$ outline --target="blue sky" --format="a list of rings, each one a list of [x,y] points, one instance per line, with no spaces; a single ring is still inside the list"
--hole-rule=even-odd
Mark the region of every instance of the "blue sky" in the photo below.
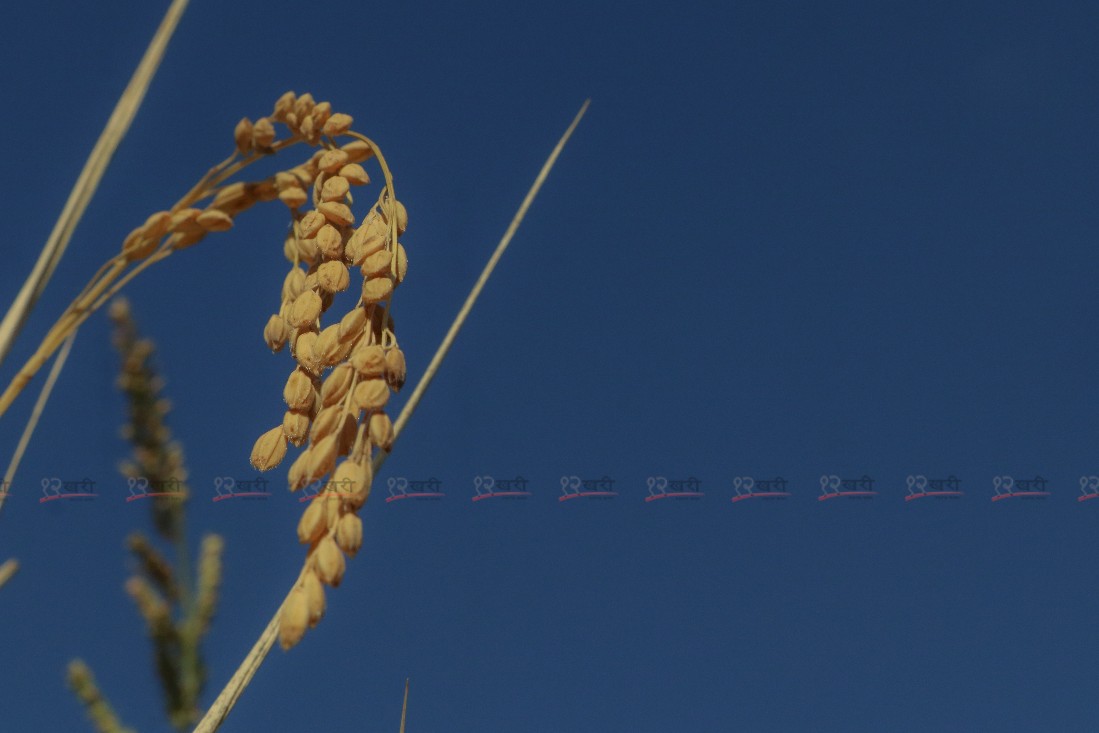
[[[1077,502],[1079,476],[1097,474],[1096,154],[1099,8],[1090,3],[674,3],[626,7],[604,3],[345,4],[307,13],[299,3],[192,1],[146,98],[40,307],[2,371],[5,382],[67,300],[137,223],[174,201],[230,149],[235,121],[264,114],[287,88],[329,100],[383,147],[410,215],[408,272],[396,317],[411,376],[419,376],[550,148],[586,97],[593,103],[377,484],[364,514],[366,538],[323,622],[292,653],[273,652],[222,730],[397,730],[404,677],[413,678],[408,731],[1082,731],[1096,728],[1096,502]],[[130,570],[122,541],[150,520],[114,469],[128,449],[116,432],[125,415],[105,316],[86,323],[0,519],[0,559],[19,557],[23,569],[0,593],[0,718],[10,730],[91,730],[62,680],[68,659],[85,658],[125,721],[143,732],[165,729],[147,639],[122,585]],[[251,478],[247,458],[254,438],[278,422],[288,357],[267,352],[260,333],[279,296],[285,214],[276,203],[245,215],[234,230],[171,258],[126,289],[144,332],[155,339],[196,494],[188,509],[192,537],[215,531],[226,537],[224,597],[207,645],[210,701],[254,641],[296,575],[303,554],[293,534],[300,508],[276,469],[269,501],[213,503],[216,477]],[[5,250],[0,289],[14,295],[167,3],[35,3],[10,7],[2,33]],[[39,506],[40,480],[94,478],[99,499]],[[821,474],[875,478],[874,499],[816,501]],[[906,475],[961,478],[961,499],[904,502]],[[789,499],[732,503],[734,476],[787,478]],[[701,500],[643,502],[648,476],[701,479]],[[473,502],[475,475],[528,478],[530,498]],[[442,480],[444,500],[383,502],[388,478]],[[560,478],[614,478],[616,499],[559,502]],[[1048,498],[992,502],[994,476],[1048,479]],[[0,424],[0,444],[10,450],[32,402],[26,394]]]

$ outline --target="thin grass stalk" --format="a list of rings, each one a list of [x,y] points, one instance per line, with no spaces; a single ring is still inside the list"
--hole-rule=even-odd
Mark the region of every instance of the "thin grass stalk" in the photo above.
[[[413,395],[402,411],[394,428],[393,441],[397,438],[399,427],[405,425],[426,389],[426,382],[430,382],[454,340],[456,335],[503,252],[507,247],[560,153],[588,107],[591,100],[587,100],[553,150],[527,194],[508,228],[436,353],[429,368],[415,388]],[[279,621],[282,607],[290,597],[289,592],[249,652],[203,717],[194,729],[193,733],[212,733],[220,727],[270,652],[279,634]],[[303,566],[291,589],[296,587],[308,568]],[[386,453],[382,450],[374,465],[380,467]]]
[[[572,122],[553,149],[497,246],[433,357],[424,374],[415,387],[394,425],[393,444],[415,410],[446,356],[481,292],[518,228],[565,145],[585,113],[590,103],[590,99],[585,101]],[[376,473],[387,457],[388,452],[378,452],[372,465]]]
[[[74,330],[64,342],[45,381],[4,475],[3,486],[8,487],[12,486],[17,470],[58,378],[70,353],[76,334]],[[0,509],[1,511],[8,495],[7,492],[0,492]]]
[[[86,162],[69,196],[33,269],[0,324],[0,364],[4,360],[64,253],[85,210],[96,190],[114,153],[125,135],[141,104],[150,83],[161,61],[168,43],[187,5],[187,0],[173,0]]]
[[[405,733],[406,722],[409,690],[409,678],[406,678],[402,711],[399,733]]]

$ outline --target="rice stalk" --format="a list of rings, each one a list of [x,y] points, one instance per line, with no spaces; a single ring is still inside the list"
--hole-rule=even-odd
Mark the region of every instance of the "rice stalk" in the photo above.
[[[399,733],[405,733],[406,722],[409,690],[409,678],[406,678],[402,708],[402,712]]]
[[[75,330],[65,339],[43,386],[25,426],[19,441],[5,472],[2,485],[7,488],[12,485],[20,463],[52,391],[70,353],[76,335]],[[0,492],[0,508],[1,510],[8,496],[7,492]]]
[[[192,733],[214,733],[229,714],[280,636],[280,624],[284,611],[296,593],[300,592],[306,576],[315,572],[308,561],[303,566],[289,592],[244,659],[196,727]],[[499,258],[521,223],[531,203],[588,106],[590,99],[582,107],[549,156],[482,274],[432,361],[435,369],[424,374],[413,393],[422,395],[426,386],[435,373]],[[392,429],[390,445],[398,438],[400,430],[397,426],[404,426],[416,403],[409,399]],[[380,466],[388,452],[382,450],[373,461]]]
[[[47,240],[33,269],[0,324],[0,364],[4,360],[61,258],[113,155],[139,109],[149,85],[159,65],[171,37],[187,5],[187,0],[173,0],[86,162]]]

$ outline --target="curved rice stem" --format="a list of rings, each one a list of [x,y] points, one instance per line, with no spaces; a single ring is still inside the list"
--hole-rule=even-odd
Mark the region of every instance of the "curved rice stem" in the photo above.
[[[454,340],[484,285],[504,251],[507,247],[560,153],[588,107],[591,100],[587,100],[553,150],[527,194],[520,207],[439,348],[427,371],[421,379],[401,414],[397,424],[402,426],[407,422]],[[281,609],[309,567],[307,559],[290,590],[250,651],[192,733],[214,733],[226,718],[260,666],[266,658],[278,637]],[[375,468],[381,465],[387,455],[381,451],[374,461]],[[394,441],[399,429],[394,426]]]
[[[166,49],[168,43],[187,5],[187,0],[173,0],[86,162],[32,271],[0,324],[0,363],[4,360],[60,260],[113,155],[135,116]]]

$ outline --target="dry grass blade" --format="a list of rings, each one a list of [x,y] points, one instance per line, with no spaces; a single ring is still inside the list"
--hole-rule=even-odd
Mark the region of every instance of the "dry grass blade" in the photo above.
[[[3,487],[11,487],[17,470],[50,395],[70,352],[76,335],[75,330],[64,342],[53,364],[36,402],[4,475],[3,482]],[[0,508],[1,510],[8,495],[8,492],[0,492]]]
[[[409,680],[407,677],[406,680],[402,710],[402,714],[399,733],[405,733],[407,709],[409,689]]]
[[[418,384],[398,420],[397,425],[402,426],[407,422],[412,412],[441,363],[493,269],[507,247],[560,153],[588,107],[591,100],[587,100],[553,150],[541,170],[504,235],[436,353],[427,371]],[[214,733],[228,715],[259,667],[266,658],[279,635],[279,620],[283,606],[291,596],[288,594],[248,654],[192,733]],[[381,451],[374,464],[381,465],[387,452]],[[398,428],[394,427],[394,440]],[[298,585],[297,579],[291,588]]]
[[[127,131],[163,56],[166,47],[187,5],[187,0],[173,0],[165,16],[87,160],[51,233],[32,271],[0,324],[0,363],[7,356],[17,336],[59,262],[116,149]]]
[[[401,412],[393,428],[393,442],[395,443],[401,431],[410,418],[446,356],[457,335],[490,276],[524,218],[529,208],[568,140],[585,113],[590,103],[590,99],[585,101],[573,120],[549,156],[471,291],[424,373]],[[388,452],[380,452],[373,463],[375,471],[383,464]]]
[[[0,588],[2,588],[15,574],[18,571],[19,565],[18,561],[13,558],[6,561],[0,565]]]

